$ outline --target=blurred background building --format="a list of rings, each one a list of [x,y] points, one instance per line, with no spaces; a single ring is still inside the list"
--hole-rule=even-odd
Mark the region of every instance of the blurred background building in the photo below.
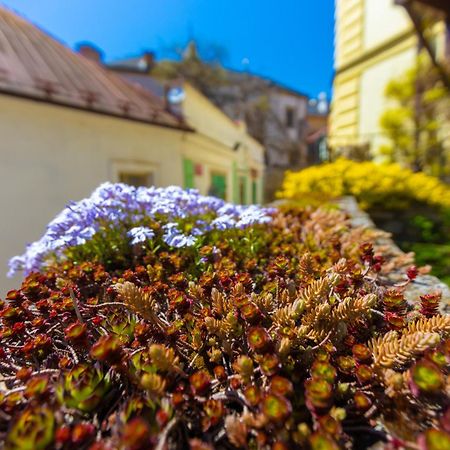
[[[386,137],[380,119],[385,111],[392,103],[386,95],[386,88],[391,80],[400,80],[407,70],[414,67],[421,51],[431,60],[430,67],[436,66],[438,72],[443,75],[445,62],[449,55],[448,1],[358,0],[336,0],[335,21],[335,73],[329,131],[329,144],[335,153],[358,157],[380,156],[380,150],[386,143]],[[420,106],[420,98],[415,99],[416,111]],[[441,84],[445,86],[445,79],[441,78]]]
[[[314,162],[318,162],[323,155],[318,149],[321,142],[324,147],[328,112],[328,105],[324,96],[318,101],[309,105],[309,99],[307,95],[268,78],[245,71],[237,71],[226,68],[221,64],[213,64],[203,61],[199,55],[196,44],[193,40],[182,53],[180,60],[168,60],[156,61],[154,53],[145,52],[139,56],[109,63],[108,67],[136,80],[139,75],[144,75],[167,85],[177,80],[186,80],[212,102],[231,119],[246,126],[250,135],[265,148],[264,200],[272,200],[282,181],[285,171],[300,169]],[[311,105],[319,105],[318,109]]]

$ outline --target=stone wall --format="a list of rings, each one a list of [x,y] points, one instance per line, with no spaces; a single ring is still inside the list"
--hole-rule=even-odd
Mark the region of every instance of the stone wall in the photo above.
[[[421,295],[438,290],[442,292],[442,296],[441,313],[450,313],[450,288],[436,277],[431,275],[419,275],[414,282],[409,284],[406,289],[405,294],[408,301],[412,304],[416,303]],[[353,197],[345,197],[337,201],[339,207],[349,214],[352,225],[360,227],[375,228],[375,226],[369,215],[360,209],[356,201]],[[404,253],[387,234],[377,239],[375,243],[388,249],[391,255],[404,255]],[[401,280],[400,274],[392,273],[392,280],[396,282]]]

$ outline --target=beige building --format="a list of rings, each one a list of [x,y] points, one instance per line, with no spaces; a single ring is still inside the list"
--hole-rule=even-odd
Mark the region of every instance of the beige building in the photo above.
[[[369,146],[374,155],[384,142],[379,123],[380,117],[388,105],[384,93],[387,82],[402,75],[406,70],[414,65],[418,47],[418,39],[411,20],[404,8],[398,5],[392,0],[336,0],[335,25],[335,75],[329,129],[329,145],[336,150],[344,149],[349,146]],[[443,20],[433,26],[433,47],[438,58],[443,58],[446,50],[446,27]]]
[[[121,68],[120,76],[165,100],[168,110],[181,117],[195,129],[195,133],[186,134],[182,151],[184,163],[184,186],[197,188],[203,195],[212,194],[237,203],[261,203],[263,196],[264,156],[264,147],[248,134],[244,122],[233,120],[187,81],[181,80],[162,82],[152,78],[149,74],[125,70]]]
[[[239,175],[257,169],[258,183],[262,173],[262,148],[254,143],[239,125],[228,122],[226,132],[215,122],[223,119],[213,115],[207,105],[200,105],[201,99],[186,111],[190,118],[209,116],[209,122],[202,125],[198,121],[199,132],[183,118],[167,111],[166,105],[159,97],[105,69],[101,65],[73,52],[36,27],[7,10],[0,8],[0,207],[3,215],[0,224],[0,297],[6,290],[18,286],[19,278],[8,280],[6,276],[8,258],[23,252],[26,243],[37,239],[44,233],[46,224],[70,201],[88,196],[103,181],[123,181],[132,184],[167,186],[172,184],[198,188],[207,193],[212,176],[220,187],[225,178],[225,188],[219,194],[230,200],[239,200]],[[261,186],[258,184],[256,197],[244,196],[246,201],[260,201]],[[236,142],[242,142],[242,150],[229,147]],[[220,140],[230,133],[225,143]],[[200,129],[211,130],[209,135]],[[202,106],[207,109],[200,115]]]
[[[181,61],[166,60],[156,61],[153,53],[145,52],[139,56],[115,61],[108,65],[111,69],[139,79],[145,76],[150,87],[154,88],[153,82],[149,81],[150,75],[166,81],[181,77],[199,88],[201,92],[232,120],[246,123],[248,131],[265,149],[264,197],[267,202],[273,200],[275,193],[280,187],[286,170],[295,170],[305,167],[309,162],[308,148],[306,140],[308,96],[268,78],[247,72],[236,71],[219,66],[211,65],[201,59],[194,41],[191,41],[185,50]],[[253,171],[252,179],[259,175]]]

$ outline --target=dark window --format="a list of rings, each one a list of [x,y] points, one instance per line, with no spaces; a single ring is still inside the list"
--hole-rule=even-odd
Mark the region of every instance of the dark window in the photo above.
[[[295,117],[294,109],[291,107],[287,107],[286,110],[286,125],[288,128],[292,128],[294,125],[294,121]]]
[[[153,174],[149,172],[145,173],[121,172],[119,174],[119,181],[126,184],[137,187],[142,186],[150,186],[154,184],[154,179]]]

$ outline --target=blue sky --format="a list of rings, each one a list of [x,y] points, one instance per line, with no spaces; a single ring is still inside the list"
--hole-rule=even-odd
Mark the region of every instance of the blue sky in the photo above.
[[[136,55],[147,49],[156,51],[157,58],[171,57],[174,48],[181,46],[192,36],[206,47],[218,45],[226,51],[225,65],[239,70],[244,68],[242,60],[249,59],[249,71],[267,76],[315,97],[321,90],[330,93],[333,73],[333,0],[78,0],[0,0],[5,5],[16,11],[71,47],[81,41],[91,41],[103,50],[108,61]]]

